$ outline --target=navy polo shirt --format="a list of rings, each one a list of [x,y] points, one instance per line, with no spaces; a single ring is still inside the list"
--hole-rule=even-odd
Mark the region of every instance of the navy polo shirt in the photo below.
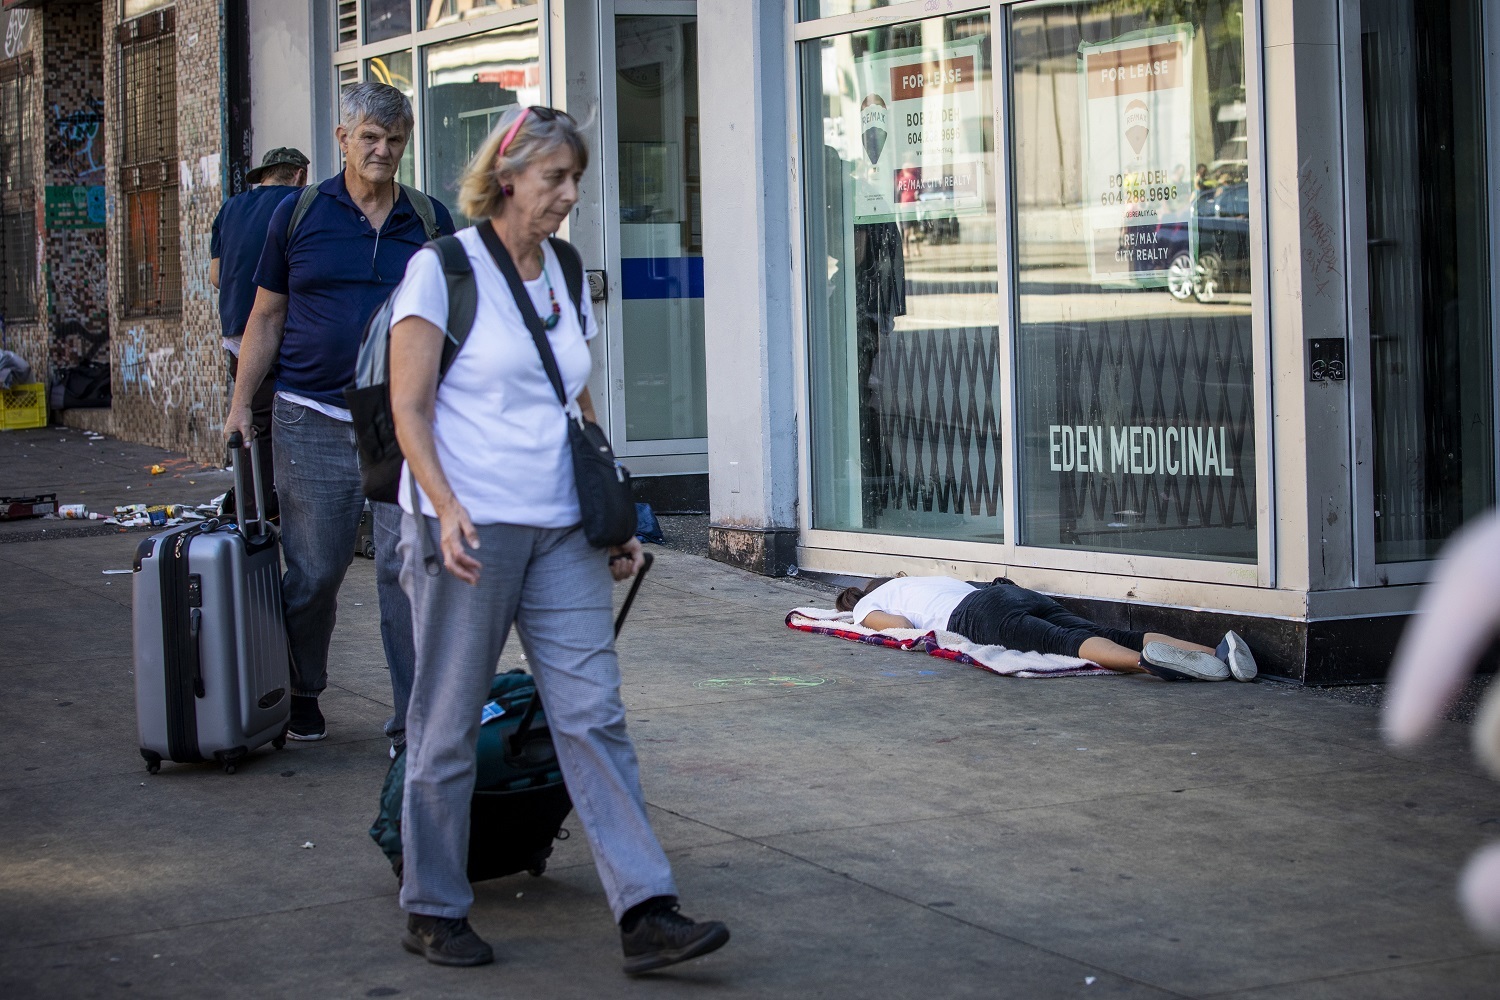
[[[264,247],[269,218],[289,191],[295,192],[301,189],[282,185],[268,185],[253,188],[226,201],[213,221],[211,240],[211,257],[220,260],[220,282],[219,311],[224,337],[242,337],[252,307],[256,289],[254,277]]]
[[[403,278],[407,262],[428,240],[425,228],[403,190],[378,235],[347,191],[343,172],[317,185],[319,191],[288,245],[286,232],[298,197],[295,192],[283,200],[270,217],[264,248],[254,279],[256,285],[289,298],[278,364],[277,389],[343,408],[346,404],[342,391],[353,381],[355,364],[364,326],[371,314]],[[438,228],[446,235],[455,232],[452,217],[444,205],[433,199]]]

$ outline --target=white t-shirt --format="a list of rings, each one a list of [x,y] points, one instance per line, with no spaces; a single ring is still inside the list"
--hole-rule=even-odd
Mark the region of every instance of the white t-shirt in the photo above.
[[[977,590],[972,584],[952,578],[930,576],[897,577],[877,588],[859,601],[852,611],[854,623],[862,623],[869,613],[877,611],[900,616],[912,622],[914,627],[924,630],[946,630],[951,616],[961,601]]]
[[[580,513],[567,434],[567,416],[558,399],[507,283],[473,227],[456,234],[467,250],[477,283],[478,301],[473,327],[436,393],[434,436],[441,467],[456,496],[475,524],[505,523],[544,528],[566,527],[579,523]],[[570,403],[586,385],[592,365],[587,340],[598,334],[586,293],[582,309],[587,331],[582,334],[560,263],[548,244],[543,244],[545,267],[562,316],[547,335]],[[448,306],[447,285],[437,251],[424,249],[412,257],[393,301],[392,323],[416,315],[445,330]],[[544,321],[552,312],[546,277],[524,283],[538,314]],[[403,465],[398,502],[410,513],[409,468]],[[428,497],[418,488],[424,514],[437,515]]]

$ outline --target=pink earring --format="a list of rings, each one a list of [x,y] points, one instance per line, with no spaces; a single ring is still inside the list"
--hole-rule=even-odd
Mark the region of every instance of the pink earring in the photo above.
[[[504,197],[512,197],[514,192],[514,188],[512,184],[503,184],[500,190]]]

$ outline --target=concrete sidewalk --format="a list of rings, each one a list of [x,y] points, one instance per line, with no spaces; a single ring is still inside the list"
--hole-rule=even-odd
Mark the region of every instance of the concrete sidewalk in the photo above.
[[[545,877],[514,876],[477,885],[473,922],[498,951],[494,967],[441,970],[401,951],[395,878],[366,833],[388,761],[380,727],[389,709],[371,562],[356,558],[343,593],[325,707],[331,734],[326,743],[257,752],[231,777],[209,766],[168,765],[149,777],[136,751],[130,648],[130,576],[102,572],[129,568],[138,532],[0,544],[0,665],[8,692],[0,710],[0,997],[37,997],[1116,997],[1375,998],[1496,996],[1500,951],[1475,941],[1456,913],[1453,884],[1468,854],[1500,831],[1500,789],[1472,764],[1465,727],[1451,724],[1418,756],[1395,755],[1378,741],[1376,712],[1276,684],[1166,684],[1145,678],[1003,679],[948,661],[792,632],[782,622],[790,606],[830,602],[827,592],[751,576],[689,554],[663,550],[620,641],[631,724],[655,821],[678,873],[687,914],[727,920],[735,937],[716,955],[640,981],[621,975],[618,942],[576,816]]]

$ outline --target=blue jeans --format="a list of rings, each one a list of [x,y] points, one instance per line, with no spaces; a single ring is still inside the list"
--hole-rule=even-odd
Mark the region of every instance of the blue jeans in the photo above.
[[[283,596],[292,663],[292,690],[295,695],[317,696],[326,688],[329,646],[336,620],[338,592],[351,561],[364,501],[352,425],[277,396],[273,406],[276,477],[281,505],[282,546],[287,568],[283,578]],[[400,559],[396,552],[402,513],[395,504],[374,503],[373,508],[377,584],[383,644],[392,685],[395,713],[385,730],[394,739],[403,738],[415,660],[409,602],[399,583]]]

